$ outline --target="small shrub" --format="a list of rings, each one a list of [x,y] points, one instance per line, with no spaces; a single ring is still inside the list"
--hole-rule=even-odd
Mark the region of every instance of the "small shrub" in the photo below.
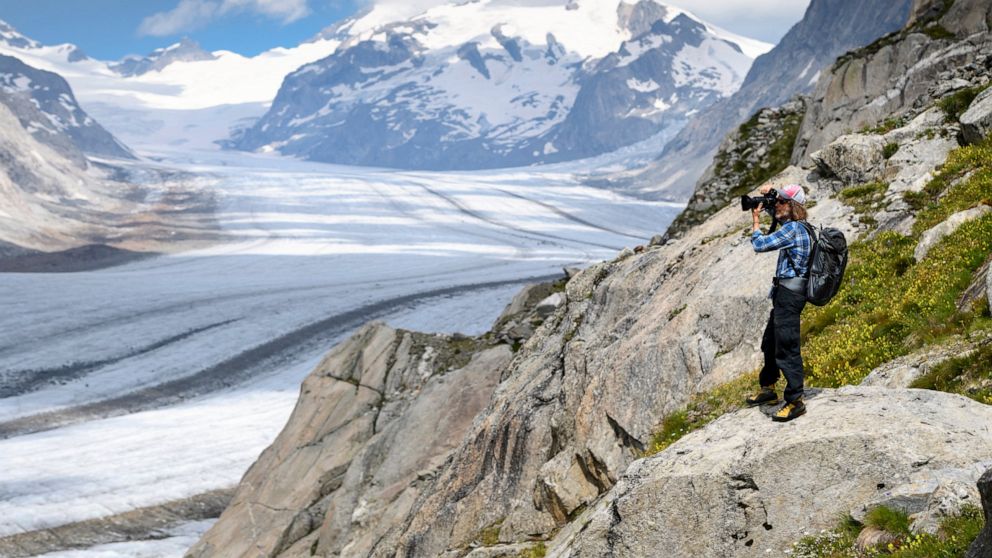
[[[867,514],[864,521],[865,525],[875,527],[894,535],[900,535],[904,536],[910,534],[908,515],[903,511],[890,508],[886,506],[879,506],[871,509]]]
[[[883,151],[883,157],[886,159],[890,159],[899,149],[899,143],[889,143],[884,146]]]

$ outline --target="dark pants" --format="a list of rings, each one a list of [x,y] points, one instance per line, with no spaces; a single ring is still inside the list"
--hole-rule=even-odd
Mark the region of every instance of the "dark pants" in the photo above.
[[[764,365],[759,376],[760,386],[773,386],[778,380],[781,372],[785,377],[787,385],[783,396],[788,403],[794,401],[803,396],[804,371],[800,347],[800,315],[806,303],[805,297],[779,285],[774,289],[772,310],[762,339],[761,348],[764,355]]]

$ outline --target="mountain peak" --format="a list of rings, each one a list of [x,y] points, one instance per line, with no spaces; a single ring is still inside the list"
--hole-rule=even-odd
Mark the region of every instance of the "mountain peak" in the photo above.
[[[153,51],[146,57],[130,56],[123,59],[118,63],[109,65],[110,69],[126,77],[138,76],[154,71],[160,71],[169,65],[176,62],[184,62],[210,60],[216,59],[215,55],[202,49],[198,42],[184,36],[179,42]]]

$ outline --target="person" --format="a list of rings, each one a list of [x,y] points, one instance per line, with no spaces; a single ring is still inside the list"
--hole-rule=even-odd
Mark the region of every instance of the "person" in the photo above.
[[[773,420],[785,422],[805,414],[804,391],[804,373],[800,342],[800,315],[806,303],[805,286],[812,246],[812,238],[804,223],[807,216],[805,206],[806,196],[802,186],[790,184],[779,190],[773,212],[781,228],[769,234],[762,234],[759,221],[762,206],[752,209],[753,222],[752,245],[756,253],[778,250],[778,262],[771,292],[772,308],[762,339],[761,347],[764,357],[764,363],[759,375],[760,392],[745,399],[749,406],[779,404],[779,399],[774,387],[782,373],[787,381],[784,393],[785,405],[772,416]],[[772,190],[770,184],[759,188],[763,196]]]

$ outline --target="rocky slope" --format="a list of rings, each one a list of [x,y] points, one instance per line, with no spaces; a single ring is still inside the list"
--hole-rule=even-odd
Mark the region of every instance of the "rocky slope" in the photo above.
[[[992,463],[992,434],[986,426],[992,417],[992,408],[959,396],[923,390],[890,390],[879,388],[848,388],[822,391],[809,398],[809,413],[818,420],[777,425],[756,408],[722,417],[702,431],[686,436],[659,456],[635,462],[625,473],[612,491],[556,539],[551,557],[631,557],[652,555],[655,549],[670,549],[680,557],[780,556],[804,534],[834,527],[840,515],[864,516],[864,506],[900,500],[919,521],[926,521],[924,516],[952,512],[938,509],[978,501],[977,480]],[[946,501],[941,502],[938,488],[923,489],[928,480],[942,487]]]
[[[805,116],[792,157],[792,162],[807,161],[810,155],[841,135],[910,118],[946,95],[974,84],[989,72],[992,48],[992,35],[989,22],[992,15],[992,6],[986,2],[929,0],[915,0],[912,23],[898,33],[884,38],[837,61],[818,83],[812,97],[811,108]]]
[[[86,166],[85,154],[121,158],[134,158],[129,150],[87,114],[78,104],[68,83],[59,75],[32,67],[11,56],[0,55],[0,102],[16,115],[21,124],[37,140],[51,147],[80,166]]]
[[[679,10],[651,0],[635,2],[514,2],[490,0],[437,7],[411,19],[383,23],[373,10],[327,33],[345,42],[334,54],[288,75],[268,114],[231,143],[241,150],[275,150],[319,161],[392,167],[438,169],[485,168],[567,160],[606,152],[679,128],[686,118],[737,90],[755,55],[766,48],[762,44],[725,33]]]
[[[905,24],[912,0],[879,0],[863,1],[841,0],[812,0],[802,20],[793,27],[772,50],[756,59],[739,90],[730,97],[719,101],[690,119],[685,127],[669,142],[656,160],[646,168],[609,177],[610,184],[666,199],[682,200],[689,196],[700,181],[705,182],[710,177],[703,177],[725,135],[752,116],[760,109],[780,106],[799,94],[809,94],[816,85],[821,74],[843,53],[867,44],[888,33],[899,29]]]
[[[864,387],[810,393],[810,416],[786,425],[773,425],[755,409],[727,415],[649,459],[640,459],[663,422],[696,395],[740,378],[760,365],[759,338],[767,316],[767,289],[775,257],[755,255],[748,241],[748,220],[738,207],[725,207],[673,240],[583,270],[566,283],[563,302],[501,369],[490,399],[411,502],[402,499],[402,513],[366,532],[359,506],[324,515],[322,524],[283,552],[264,545],[260,554],[272,556],[511,556],[530,551],[560,556],[644,556],[660,549],[672,556],[751,556],[785,549],[805,531],[826,526],[841,512],[863,513],[865,507],[908,497],[921,529],[953,510],[969,492],[989,457],[988,407],[954,395]],[[988,186],[969,197],[926,188],[941,165],[961,168],[960,176],[944,179],[960,186],[987,175],[986,145],[975,150],[980,173],[956,161],[960,123],[923,94],[902,101],[911,106],[923,99],[919,113],[892,129],[835,137],[770,180],[772,184],[801,183],[811,196],[810,221],[841,228],[850,239],[884,238],[891,244],[946,234],[950,216],[982,206]],[[320,495],[319,484],[288,481],[270,464],[267,472],[253,468],[252,477],[279,485],[272,494],[299,491]],[[963,104],[976,123],[991,115],[980,96]],[[309,438],[304,435],[290,442],[295,446],[347,443],[342,437]],[[844,338],[851,351],[884,335],[871,326],[863,337]],[[990,282],[978,263],[970,281],[989,298]],[[217,532],[248,532],[244,518],[215,525]],[[898,263],[903,273],[933,258],[914,261],[912,246]],[[954,219],[962,228],[990,222],[979,213]],[[987,83],[991,73],[976,64],[967,85]],[[894,52],[916,45],[912,31],[890,44]],[[933,207],[950,199],[961,207],[935,218]],[[953,8],[967,13],[984,2],[958,0]],[[813,98],[807,114],[822,112],[823,98]],[[373,347],[367,340],[354,339],[351,351]],[[305,423],[291,422],[286,431],[304,433]],[[262,528],[254,540],[277,538]],[[936,289],[940,275],[930,278],[927,291]],[[961,48],[969,48],[974,37],[961,37]]]
[[[425,334],[396,330],[382,323],[369,324],[329,353],[302,385],[301,398],[285,430],[245,476],[233,501],[217,523],[190,552],[191,556],[246,555],[310,555],[320,544],[326,552],[352,556],[365,555],[404,516],[435,480],[436,473],[489,400],[500,379],[500,372],[514,356],[510,344],[525,340],[564,298],[551,283],[524,289],[506,309],[489,334],[477,338]],[[296,479],[293,490],[286,491],[285,479]]]

